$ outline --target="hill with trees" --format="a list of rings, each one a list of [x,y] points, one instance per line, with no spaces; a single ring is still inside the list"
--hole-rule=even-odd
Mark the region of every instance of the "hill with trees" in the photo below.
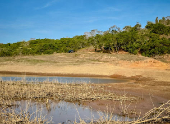
[[[0,44],[0,57],[10,56],[25,55],[35,55],[48,54],[67,52],[70,50],[78,51],[76,50],[90,46],[94,46],[95,51],[109,52],[109,53],[113,52],[117,52],[117,53],[121,50],[134,54],[140,54],[144,56],[152,57],[156,55],[170,54],[170,16],[167,17],[162,17],[162,19],[158,19],[158,16],[155,20],[155,23],[151,22],[148,22],[144,29],[140,27],[142,26],[138,23],[133,27],[129,26],[125,26],[121,31],[119,27],[115,26],[110,27],[109,30],[105,31],[91,30],[91,32],[86,32],[85,35],[75,36],[72,38],[50,39],[38,39],[26,41],[23,41],[11,44],[12,43],[4,44]]]

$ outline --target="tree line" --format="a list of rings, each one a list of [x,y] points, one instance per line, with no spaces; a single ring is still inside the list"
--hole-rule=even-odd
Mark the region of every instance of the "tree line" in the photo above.
[[[140,27],[142,26],[138,23],[134,26],[133,27],[129,26],[125,26],[121,31],[119,27],[115,26],[110,27],[109,30],[105,31],[91,30],[91,32],[86,32],[85,35],[75,36],[72,38],[50,39],[38,39],[27,41],[28,42],[23,41],[11,44],[12,43],[4,44],[0,44],[0,57],[8,56],[27,55],[53,54],[54,52],[58,53],[67,52],[70,50],[78,51],[76,50],[90,46],[93,46],[96,51],[109,52],[117,52],[117,53],[121,50],[126,51],[133,54],[142,54],[140,55],[151,57],[157,55],[170,54],[170,17],[168,16],[169,17],[164,17],[161,19],[156,18],[155,23],[151,22],[147,22],[147,24],[144,29]]]
[[[142,26],[138,23],[133,27],[129,26],[125,26],[121,31],[119,27],[115,26],[110,27],[108,31],[102,32],[102,33],[96,30],[92,30],[90,33],[91,35],[88,40],[89,40],[92,46],[97,50],[99,49],[104,52],[118,52],[121,50],[126,51],[133,54],[140,54],[144,56],[152,57],[156,55],[170,54],[170,17],[163,17],[162,19],[158,20],[158,18],[155,19],[155,23],[151,22],[147,22],[147,24],[144,29],[140,27]]]
[[[86,40],[85,36],[81,35],[82,36],[76,36],[72,38],[68,38],[54,39],[40,39],[30,40],[26,42],[24,41],[11,44],[10,43],[6,44],[0,44],[0,55],[1,57],[5,56],[9,56],[26,55],[34,55],[49,54],[53,54],[54,52],[58,53],[62,53],[67,52],[70,50],[72,50],[77,51],[77,50],[88,46],[87,42],[87,38]]]

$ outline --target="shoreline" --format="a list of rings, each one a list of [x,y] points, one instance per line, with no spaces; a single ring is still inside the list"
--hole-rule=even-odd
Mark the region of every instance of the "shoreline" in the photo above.
[[[41,73],[35,72],[37,73],[31,72],[25,72],[7,71],[0,71],[0,76],[1,74],[6,75],[18,75],[22,76],[26,75],[31,76],[31,75],[38,76],[59,76],[78,77],[92,77],[111,78],[115,78],[125,80],[129,80],[121,83],[112,83],[104,84],[106,83],[99,84],[97,85],[105,87],[108,90],[112,91],[116,94],[121,96],[124,95],[128,97],[129,96],[141,97],[142,99],[133,103],[126,103],[130,105],[128,110],[132,110],[136,109],[136,113],[138,116],[142,116],[148,111],[152,109],[154,104],[155,107],[159,107],[160,103],[164,103],[170,100],[169,92],[170,86],[169,88],[170,83],[169,82],[157,81],[152,78],[144,77],[142,75],[138,75],[129,77],[122,75],[115,74],[111,75],[103,75],[83,74],[79,74],[59,73]],[[119,115],[120,111],[120,101],[102,100],[96,100],[98,101],[93,101],[81,102],[82,105],[88,106],[92,108],[97,111],[100,110],[104,112],[106,111],[112,111],[111,107],[112,108],[114,108],[114,113]],[[107,110],[106,105],[107,104],[110,108],[111,109]],[[163,88],[159,88],[163,86],[165,88],[161,89]]]
[[[110,77],[112,76],[106,75],[102,75],[88,74],[80,74],[66,73],[47,73],[33,72],[24,72],[10,71],[0,71],[0,75],[20,75],[25,76],[23,75],[34,76],[56,76],[67,77],[65,76],[70,77]]]
[[[0,77],[1,75],[10,76],[17,76],[15,75],[20,76],[43,76],[56,77],[54,76],[59,77],[86,77],[101,78],[109,78],[124,80],[128,80],[125,82],[129,82],[141,80],[145,81],[148,80],[155,80],[151,78],[144,77],[141,75],[139,75],[127,77],[126,76],[117,74],[107,75],[87,74],[82,74],[66,73],[46,73],[30,72],[25,72],[9,71],[0,71]]]
[[[123,83],[119,83],[99,84],[99,85],[112,92],[119,95],[131,96],[135,96],[143,98],[143,99],[134,104],[130,103],[131,105],[130,110],[138,109],[140,114],[140,112],[144,113],[148,111],[153,108],[153,103],[156,108],[170,99],[170,63],[165,63],[149,58],[137,56],[132,56],[128,54],[112,54],[90,53],[75,53],[71,54],[56,54],[50,55],[32,56],[28,56],[9,58],[0,58],[1,62],[0,63],[0,75],[8,75],[8,76],[12,75],[25,76],[23,75],[32,76],[51,76],[84,77],[90,77],[113,78],[129,80]],[[98,100],[100,101],[85,102],[84,104],[91,107],[96,110],[106,111],[106,104],[113,108],[117,108],[116,112],[120,112],[120,104],[114,105],[116,102],[108,100],[106,101]]]
[[[166,92],[159,91],[159,88],[155,87],[152,83],[156,81],[151,80],[153,79],[148,79],[141,76],[135,76],[135,77],[131,77],[131,79],[133,78],[134,80],[134,82],[129,82],[131,81],[119,83],[112,83],[104,84],[106,83],[98,84],[99,87],[103,87],[107,90],[106,91],[112,92],[119,96],[131,97],[135,97],[140,99],[139,100],[132,102],[125,101],[127,102],[125,103],[129,105],[128,110],[129,112],[135,109],[136,109],[136,113],[135,116],[143,116],[145,113],[153,108],[153,103],[155,107],[159,107],[161,104],[167,102],[170,98],[168,89]],[[96,100],[94,101],[81,101],[80,104],[90,107],[94,110],[98,111],[99,110],[105,112],[105,111],[109,111],[111,112],[114,107],[114,113],[116,114],[120,114],[120,107],[121,101],[103,100]],[[120,76],[121,78],[121,75],[112,75],[112,78]],[[124,77],[124,79],[129,79],[128,77]],[[151,83],[147,86],[146,85],[147,83]],[[132,114],[131,117],[134,117],[134,114]],[[107,105],[109,108],[109,109],[106,107]],[[153,90],[149,90],[152,89],[153,87]]]

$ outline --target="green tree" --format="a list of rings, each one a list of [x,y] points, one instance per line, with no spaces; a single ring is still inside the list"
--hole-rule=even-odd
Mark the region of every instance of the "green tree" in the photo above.
[[[159,23],[158,17],[156,17],[155,22],[155,24]]]

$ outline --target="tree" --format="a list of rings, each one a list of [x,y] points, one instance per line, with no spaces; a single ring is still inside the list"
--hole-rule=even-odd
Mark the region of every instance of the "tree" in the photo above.
[[[162,24],[166,25],[166,21],[165,17],[162,17]]]
[[[122,29],[125,31],[130,31],[132,27],[130,26],[126,26]]]
[[[156,17],[155,22],[155,24],[159,23],[158,17]]]

